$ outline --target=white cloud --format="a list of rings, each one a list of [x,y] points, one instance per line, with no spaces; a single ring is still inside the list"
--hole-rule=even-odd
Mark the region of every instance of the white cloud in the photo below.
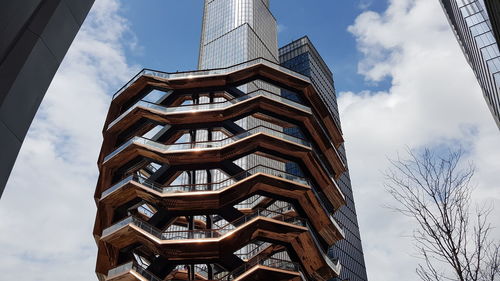
[[[359,72],[364,75],[367,82],[378,82],[384,79],[391,79],[392,83],[388,91],[382,92],[341,93],[339,101],[353,186],[358,212],[369,279],[389,281],[404,280],[419,280],[414,271],[418,260],[411,256],[414,252],[411,239],[407,237],[415,226],[412,221],[383,207],[393,203],[383,188],[383,172],[388,166],[387,158],[403,151],[407,145],[413,147],[461,144],[469,150],[468,158],[474,161],[477,167],[475,182],[478,186],[476,199],[487,199],[495,201],[497,207],[492,221],[499,221],[500,200],[499,187],[500,132],[491,117],[479,87],[451,31],[438,0],[390,0],[388,9],[383,13],[368,11],[360,14],[349,30],[357,39],[358,49],[364,55],[358,66]]]
[[[367,9],[373,4],[373,0],[360,0],[358,4],[358,8],[362,10],[366,10]]]
[[[117,89],[136,72],[138,67],[128,66],[124,53],[123,38],[131,35],[126,19],[120,16],[120,5],[118,0],[98,0],[76,38],[49,89],[24,143],[0,204],[0,250],[0,270],[4,280],[96,280],[95,270],[96,247],[91,235],[96,209],[93,197],[97,174],[96,162],[101,142],[101,130],[110,100],[110,94]]]

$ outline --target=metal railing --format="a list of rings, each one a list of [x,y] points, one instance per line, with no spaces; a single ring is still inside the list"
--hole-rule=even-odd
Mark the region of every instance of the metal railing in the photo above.
[[[132,224],[140,228],[150,234],[162,240],[200,239],[218,238],[233,231],[242,225],[258,217],[270,218],[274,220],[300,226],[306,226],[307,224],[306,220],[302,218],[264,209],[257,209],[254,213],[243,216],[236,220],[216,229],[202,230],[191,230],[169,231],[162,232],[162,231],[147,223],[133,216],[130,216],[103,230],[102,235],[104,237],[130,224]]]
[[[227,74],[241,69],[259,64],[262,64],[291,75],[301,79],[309,83],[311,83],[310,78],[263,58],[258,58],[225,68],[206,70],[193,71],[170,73],[152,70],[148,69],[144,69],[140,72],[118,91],[113,95],[113,99],[119,96],[126,89],[142,76],[147,76],[168,79],[178,79]],[[168,110],[168,108],[153,103],[149,103],[144,101],[140,101],[141,105],[135,105],[117,118],[107,127],[110,128],[120,119],[136,106],[144,106],[147,108],[153,108],[162,111]],[[278,98],[282,101],[290,104],[308,112],[312,113],[310,108],[294,101],[267,91],[266,96],[273,96]],[[193,106],[198,106],[203,110],[212,109],[205,107],[210,104],[205,104],[201,105],[193,105],[187,106],[183,109],[179,107],[171,109],[174,113],[177,110],[187,111],[196,110]],[[319,128],[327,135],[324,128]],[[319,92],[313,84],[310,84],[316,89],[316,92]],[[332,145],[335,149],[335,151],[338,155],[337,149]],[[266,90],[258,90],[254,92],[264,91]],[[341,131],[339,127],[336,128]],[[338,156],[341,160],[340,155]]]
[[[324,205],[328,200],[323,193],[320,194],[313,186],[309,179],[290,174],[280,170],[262,165],[258,165],[232,177],[219,182],[213,183],[174,185],[163,186],[150,181],[140,176],[134,174],[127,177],[103,192],[101,198],[102,199],[115,192],[128,183],[132,181],[135,181],[154,190],[162,193],[185,192],[216,191],[225,188],[249,177],[259,173],[266,174],[282,178],[302,184],[310,187],[316,196],[324,212],[329,214],[328,208]],[[263,197],[259,195],[255,195],[242,202],[235,205],[236,208],[246,208],[251,209],[260,203]],[[341,227],[331,215],[328,215],[331,221],[340,232],[343,237],[344,233]],[[280,211],[287,211],[288,209]]]
[[[108,125],[107,130],[111,128],[126,116],[133,110],[138,107],[155,110],[165,114],[188,112],[196,112],[219,109],[225,108],[233,105],[239,102],[262,96],[266,97],[279,102],[292,106],[310,114],[312,114],[311,108],[295,101],[263,89],[258,89],[236,98],[221,102],[197,104],[183,105],[172,107],[163,106],[156,103],[140,100],[125,111]]]
[[[214,275],[214,278],[208,280],[225,281],[229,281],[235,279],[242,274],[259,265],[299,273],[300,271],[300,266],[298,263],[272,258],[262,258],[250,263],[246,263],[230,272],[222,272]],[[162,280],[135,262],[129,262],[108,271],[107,280],[119,275],[133,270],[141,275],[145,279],[149,281],[162,281]],[[206,278],[208,275],[206,268],[195,266],[195,272]]]
[[[271,243],[267,242],[261,242],[261,244],[257,245],[258,244],[249,244],[245,246],[239,250],[233,253],[237,256],[243,260],[248,260],[256,256],[260,253],[267,248],[272,245]],[[252,247],[251,249],[252,245],[254,246],[253,249]]]
[[[192,239],[217,238],[222,236],[233,231],[242,225],[258,217],[263,217],[300,226],[306,226],[306,220],[299,217],[297,217],[283,214],[283,213],[271,211],[263,209],[257,209],[254,213],[242,216],[238,219],[216,229],[206,230],[198,230],[176,231],[164,232],[160,238],[163,240]]]
[[[185,192],[216,191],[227,187],[258,173],[266,174],[278,177],[311,187],[322,208],[325,213],[329,214],[329,211],[325,204],[328,200],[324,194],[318,192],[312,185],[309,179],[290,174],[280,170],[262,165],[258,165],[232,177],[219,182],[213,183],[194,184],[174,185],[163,186],[148,180],[138,175],[130,175],[103,192],[101,196],[101,200],[106,197],[115,192],[128,183],[132,181],[135,181],[154,190],[162,193]],[[245,208],[250,209],[259,204],[263,196],[255,195],[242,202],[235,205],[236,208]],[[344,237],[344,233],[341,227],[331,215],[328,215],[331,221],[341,233]]]
[[[260,195],[255,195],[239,203],[234,206],[237,209],[251,209],[258,205],[263,199],[267,198]]]
[[[222,273],[216,274],[214,280],[227,281],[233,280],[237,278],[242,274],[248,271],[252,268],[261,265],[269,267],[298,273],[300,270],[300,264],[289,261],[272,258],[259,258],[254,261],[244,264],[238,268],[228,273]]]
[[[161,281],[163,280],[159,278],[142,267],[135,262],[131,262],[124,264],[117,267],[108,271],[107,280],[111,279],[111,278],[130,271],[134,270],[147,280],[150,281]]]
[[[219,182],[211,183],[169,185],[165,186],[149,181],[145,178],[136,174],[131,175],[125,178],[102,193],[101,200],[116,191],[131,181],[135,181],[158,192],[164,193],[183,192],[215,191],[228,187],[240,181],[259,173],[270,175],[288,180],[311,187],[312,185],[309,179],[290,174],[284,171],[266,166],[262,165],[257,165],[247,170],[237,174],[234,176]]]
[[[162,151],[173,151],[194,150],[199,151],[199,150],[219,148],[255,134],[262,133],[277,137],[289,141],[311,148],[319,163],[328,175],[340,196],[345,199],[345,197],[340,188],[335,180],[334,175],[329,170],[326,163],[323,162],[326,161],[320,157],[321,153],[311,145],[309,141],[289,135],[283,132],[278,131],[274,129],[263,126],[258,126],[241,133],[221,140],[200,142],[181,143],[168,145],[162,144],[146,138],[136,136],[128,141],[106,156],[103,162],[106,162],[124,150],[132,144],[147,145]]]
[[[276,137],[308,147],[311,147],[311,143],[308,141],[285,133],[262,125],[249,129],[242,133],[231,136],[221,140],[212,141],[190,142],[186,143],[162,144],[152,140],[142,137],[136,136],[123,144],[105,157],[104,162],[108,161],[122,151],[132,144],[147,145],[166,152],[171,151],[196,150],[220,148],[227,145],[247,137],[260,133],[262,133]]]
[[[167,79],[176,79],[195,78],[199,78],[205,76],[225,75],[245,68],[260,64],[262,64],[272,68],[296,77],[305,81],[311,83],[310,78],[306,76],[279,65],[268,60],[263,58],[257,58],[255,59],[225,68],[221,68],[208,70],[204,70],[181,72],[170,73],[148,69],[143,69],[137,74],[126,84],[119,90],[113,95],[113,100],[119,96],[130,86],[142,76],[148,76],[156,78]]]

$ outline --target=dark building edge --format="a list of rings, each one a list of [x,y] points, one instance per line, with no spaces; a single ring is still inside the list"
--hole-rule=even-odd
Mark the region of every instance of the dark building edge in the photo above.
[[[492,25],[493,32],[495,36],[497,43],[500,48],[500,1],[496,0],[485,0],[485,6],[486,4],[487,11],[490,17],[490,21]]]
[[[59,66],[62,61],[95,0],[3,0],[0,12],[0,134],[0,142],[2,149],[0,161],[0,198],[4,189],[24,139],[41,102]]]
[[[345,239],[338,242],[329,250],[329,256],[335,259],[339,259],[342,266],[340,280],[359,281],[367,281],[367,276],[355,206],[349,173],[348,171],[343,173],[337,182],[346,199],[346,205],[342,207],[334,213],[334,217],[344,230],[346,236]],[[281,65],[309,77],[318,90],[324,103],[326,104],[340,129],[340,120],[339,116],[333,77],[332,73],[308,37],[305,36],[279,48],[280,62]],[[339,153],[343,161],[347,164],[346,154],[344,144],[339,148]]]
[[[472,0],[459,6],[455,0],[440,0],[443,9],[447,19],[461,48],[468,63],[472,69],[483,92],[483,96],[497,126],[500,130],[500,85],[495,80],[489,72],[489,67],[484,60],[480,50],[491,45],[495,45],[500,49],[500,2],[497,0],[483,0],[488,19],[482,21],[474,24],[474,26],[478,26],[483,23],[487,22],[489,28],[496,43],[480,47],[475,43],[476,37],[482,36],[490,31],[481,33],[477,35],[472,34],[470,28],[466,22],[466,18],[470,18],[483,11],[482,5],[479,11],[471,11],[472,14],[464,17],[461,10],[466,6],[477,5],[478,0]],[[490,58],[486,60],[492,61],[495,58]]]

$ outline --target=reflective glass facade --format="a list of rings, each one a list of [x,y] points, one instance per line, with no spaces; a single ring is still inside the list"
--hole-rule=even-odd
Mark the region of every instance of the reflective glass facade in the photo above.
[[[312,45],[307,37],[298,40],[278,50],[277,43],[277,28],[276,21],[269,9],[269,1],[255,0],[205,0],[202,32],[199,59],[199,69],[207,69],[225,67],[260,57],[276,62],[280,61],[284,66],[310,77],[314,85],[322,95],[323,102],[327,105],[331,115],[340,129],[340,123],[334,86],[333,75]],[[333,259],[339,259],[343,267],[341,278],[353,281],[362,280],[367,280],[363,254],[350,182],[349,173],[345,172],[338,180],[338,184],[346,196],[347,206],[341,208],[334,216],[344,229],[346,236],[346,240],[340,242],[328,252]],[[234,163],[242,167],[250,167],[256,165],[263,165],[275,167],[296,175],[303,175],[300,167],[294,163],[278,163],[269,159],[264,159],[253,156],[247,156]],[[293,100],[297,94],[268,84],[262,81],[257,81],[237,88],[243,92],[251,92],[257,89],[265,89],[273,93]],[[281,128],[264,121],[250,117],[236,123],[242,128],[249,128],[260,125],[268,126],[294,136],[302,137],[302,133],[299,128]],[[338,148],[342,159],[346,163],[344,147]]]
[[[200,47],[199,62],[199,69],[210,69],[230,66],[260,57],[265,58],[274,62],[278,62],[277,41],[277,28],[276,21],[269,9],[269,1],[255,0],[205,0]]]
[[[345,172],[341,176],[338,181],[339,186],[346,198],[346,205],[342,207],[334,213],[334,217],[344,230],[346,238],[338,242],[330,249],[329,254],[333,259],[339,259],[342,265],[341,280],[360,281],[367,280],[367,277],[356,212],[353,196],[349,173]],[[279,49],[280,61],[281,65],[302,74],[310,77],[312,82],[320,94],[323,101],[328,107],[338,126],[340,127],[340,123],[333,78],[332,73],[315,48],[307,37],[303,37]],[[344,163],[347,163],[344,145],[339,148],[339,153]],[[287,166],[287,169],[293,172],[293,167]]]
[[[497,21],[499,14],[498,6],[500,6],[497,0],[441,0],[442,5],[448,17],[450,23],[467,59],[475,74],[483,91],[486,101],[499,127],[500,127],[500,55],[498,41],[498,31],[499,27]]]
[[[205,0],[199,58],[199,69],[209,69],[226,67],[258,58],[262,58],[278,63],[277,28],[276,20],[269,9],[269,0]],[[279,93],[279,89],[262,81],[255,81],[237,88],[242,92],[249,93],[260,89],[264,89],[273,93]],[[250,116],[235,123],[243,129],[252,128],[256,126],[269,126],[277,130],[281,130],[281,128]],[[259,164],[270,165],[279,169],[276,163],[272,163],[267,159],[263,159],[253,156],[247,156],[235,163],[244,168]]]

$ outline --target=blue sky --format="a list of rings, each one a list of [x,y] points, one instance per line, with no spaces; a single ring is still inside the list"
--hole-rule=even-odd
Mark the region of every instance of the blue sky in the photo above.
[[[356,92],[367,89],[374,90],[388,89],[391,82],[387,79],[378,83],[365,83],[363,76],[357,73],[357,61],[361,59],[361,55],[357,50],[355,37],[347,30],[360,13],[368,9],[380,12],[387,8],[387,2],[382,0],[376,0],[366,4],[351,0],[319,1],[313,1],[314,5],[307,4],[302,0],[276,0],[271,2],[271,9],[278,22],[280,32],[278,36],[280,46],[288,43],[305,35],[309,36],[322,56],[334,73],[337,91],[352,91]],[[127,1],[124,5],[123,14],[130,22],[130,27],[140,45],[140,50],[134,49],[128,50],[127,56],[130,61],[149,68],[167,71],[187,70],[196,69],[201,28],[202,8],[202,2],[190,0],[185,1],[144,0],[142,1]]]
[[[493,121],[473,73],[467,64],[437,0],[271,0],[271,8],[281,26],[279,37],[281,45],[307,34],[334,72],[338,94],[339,109],[369,280],[398,281],[419,281],[415,271],[419,260],[414,257],[415,250],[410,239],[414,222],[383,207],[394,203],[385,191],[383,173],[389,166],[388,159],[409,147],[419,149],[424,147],[439,148],[461,145],[467,149],[466,161],[474,161],[476,168],[474,183],[477,187],[474,198],[479,205],[490,201],[498,206],[491,218],[496,227],[494,237],[500,237],[500,190],[498,186],[500,179],[500,132]],[[97,0],[55,76],[26,137],[0,203],[0,271],[4,280],[33,281],[65,280],[82,281],[95,280],[96,245],[91,233],[97,209],[93,196],[98,174],[96,162],[102,141],[102,128],[113,94],[144,67],[168,71],[196,69],[201,19],[201,0]]]

